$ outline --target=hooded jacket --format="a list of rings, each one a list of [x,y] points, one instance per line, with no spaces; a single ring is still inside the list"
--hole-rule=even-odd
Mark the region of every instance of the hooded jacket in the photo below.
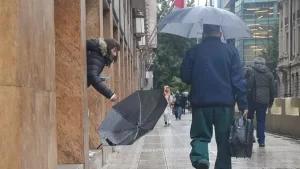
[[[87,83],[88,87],[91,85],[100,93],[106,97],[106,98],[110,99],[114,94],[111,89],[110,89],[106,86],[104,82],[105,80],[102,78],[100,78],[100,74],[101,74],[105,66],[110,66],[111,62],[112,64],[112,59],[109,58],[107,53],[108,53],[105,41],[102,39],[88,39],[87,42]]]
[[[255,88],[256,92],[255,98],[255,102],[261,103],[263,104],[267,104],[270,106],[272,106],[274,101],[275,93],[276,95],[275,84],[273,74],[272,74],[264,63],[260,63],[256,62],[256,65],[255,63],[249,71],[249,69],[245,71],[245,79],[247,79],[249,78],[251,73],[253,73],[255,78],[255,83],[256,81]]]

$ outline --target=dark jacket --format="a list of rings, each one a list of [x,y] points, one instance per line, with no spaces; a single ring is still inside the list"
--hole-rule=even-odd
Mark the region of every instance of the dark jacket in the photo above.
[[[233,107],[237,101],[237,103],[240,111],[246,110],[248,107],[246,96],[246,92],[245,81],[243,75],[243,69],[237,49],[230,45],[221,42],[221,39],[217,37],[206,37],[201,43],[194,46],[193,48],[189,50],[184,58],[181,68],[181,78],[183,82],[192,85],[189,98],[193,108],[214,107]]]
[[[177,94],[175,95],[176,99],[175,106],[180,107],[184,107],[185,105],[185,101],[184,103],[185,100],[183,95],[181,94]]]
[[[98,39],[89,39],[91,40],[87,40],[87,81],[88,87],[91,85],[99,92],[107,98],[110,99],[114,94],[104,83],[105,80],[102,78],[100,78],[100,74],[101,74],[105,66],[109,66],[111,63],[110,59],[105,56],[101,53],[100,47]]]
[[[269,104],[267,105],[272,106],[274,101],[274,98],[276,94],[274,78],[272,73],[270,72],[266,66],[264,67],[259,67],[254,65],[252,68],[245,71],[245,79],[247,79],[250,77],[251,71],[254,75],[255,81],[255,100],[253,101],[264,104]]]

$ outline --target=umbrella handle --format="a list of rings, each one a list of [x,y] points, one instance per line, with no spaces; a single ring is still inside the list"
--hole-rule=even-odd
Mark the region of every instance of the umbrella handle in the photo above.
[[[99,149],[103,144],[102,143],[96,148]]]

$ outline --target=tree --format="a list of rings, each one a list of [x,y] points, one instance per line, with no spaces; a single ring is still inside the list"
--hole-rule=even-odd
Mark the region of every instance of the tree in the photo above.
[[[265,49],[258,55],[261,57],[265,58],[267,63],[268,68],[269,66],[270,71],[275,72],[276,68],[277,68],[279,53],[279,27],[276,23],[273,28],[271,42],[266,49]]]
[[[171,90],[174,94],[176,91],[183,92],[188,91],[190,90],[190,86],[182,82],[181,79],[176,76],[173,76],[173,77],[170,83],[169,84],[170,88],[171,86]]]
[[[154,62],[154,84],[155,88],[160,88],[164,85],[168,84],[170,87],[175,89],[179,91],[186,91],[189,87],[180,80],[179,75],[180,71],[179,71],[181,63],[186,51],[190,48],[195,44],[195,40],[169,34],[158,34],[158,44],[156,54],[157,58]],[[166,0],[158,0],[158,21],[163,17],[168,14],[168,13],[172,7]],[[194,0],[189,0],[187,6],[194,6]]]

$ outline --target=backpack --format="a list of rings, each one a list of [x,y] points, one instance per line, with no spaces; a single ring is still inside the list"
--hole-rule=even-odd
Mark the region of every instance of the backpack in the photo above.
[[[182,98],[183,100],[182,95],[181,96],[180,94],[176,96],[176,105],[180,105],[181,106],[183,101]]]
[[[252,154],[253,142],[254,137],[253,134],[254,129],[253,125],[252,120],[248,119],[244,116],[240,114],[239,116],[235,118],[232,125],[230,129],[230,134],[229,141],[230,147],[231,157],[236,157],[236,158],[240,157],[245,158],[251,158]]]
[[[250,101],[255,101],[256,99],[256,86],[255,71],[254,73],[253,69],[248,69],[246,75],[248,76],[244,78],[246,78],[246,84],[247,96],[247,100]]]

